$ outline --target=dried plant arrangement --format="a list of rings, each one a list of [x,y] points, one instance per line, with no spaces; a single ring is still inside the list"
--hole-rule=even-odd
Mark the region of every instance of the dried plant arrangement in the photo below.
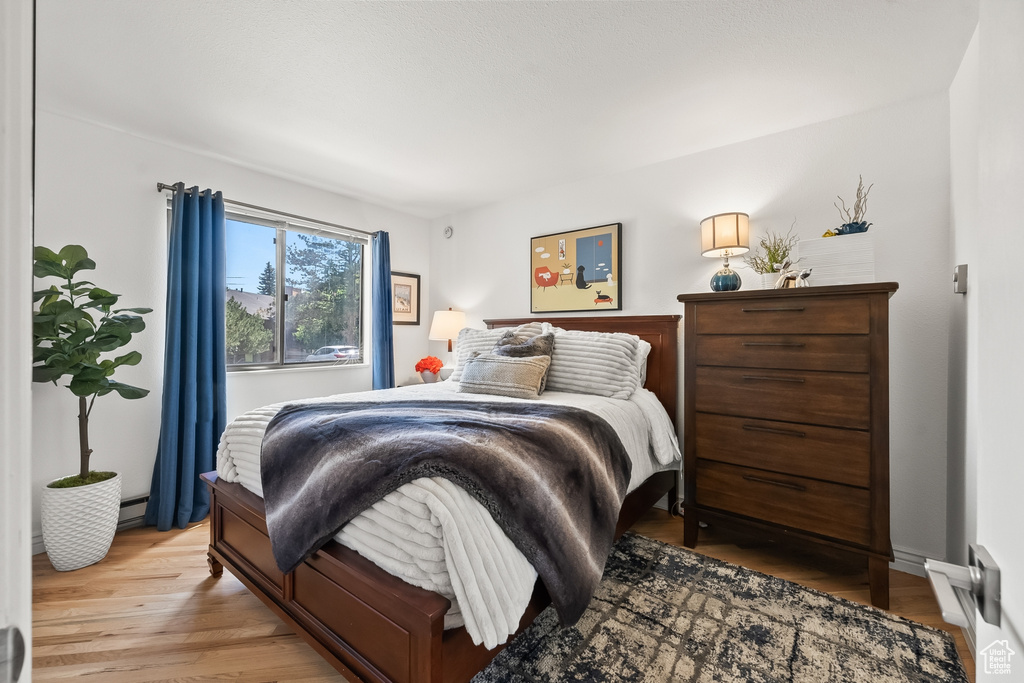
[[[840,227],[833,231],[828,231],[834,235],[841,235],[865,232],[873,224],[865,222],[868,195],[873,186],[873,182],[865,191],[862,176],[859,176],[859,182],[856,194],[856,199],[851,209],[847,207],[841,196],[837,196],[839,203],[833,203],[840,214],[841,220],[845,221]],[[826,233],[826,236],[833,236]]]
[[[769,231],[760,239],[759,246],[750,255],[743,258],[745,264],[759,274],[764,274],[777,272],[776,266],[785,263],[799,240],[798,236],[792,234],[796,221],[795,219],[788,232],[782,235]]]

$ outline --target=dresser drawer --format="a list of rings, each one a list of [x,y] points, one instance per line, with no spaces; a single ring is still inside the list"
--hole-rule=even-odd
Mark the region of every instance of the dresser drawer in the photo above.
[[[819,297],[792,297],[781,296],[772,299],[739,301],[703,302],[695,306],[695,329],[698,334],[868,334],[870,330],[870,306],[867,298]]]
[[[788,369],[824,370],[867,373],[870,368],[869,336],[864,335],[698,335],[696,339],[696,361],[698,365],[708,365]]]
[[[699,458],[867,488],[870,483],[870,436],[868,432],[727,416],[696,413],[696,454]]]
[[[700,506],[734,513],[866,546],[870,544],[869,506],[870,496],[867,490],[704,460],[697,460],[696,504]]]
[[[701,412],[859,429],[868,429],[870,425],[869,375],[847,373],[715,367],[697,367],[695,373],[696,386],[695,407]]]

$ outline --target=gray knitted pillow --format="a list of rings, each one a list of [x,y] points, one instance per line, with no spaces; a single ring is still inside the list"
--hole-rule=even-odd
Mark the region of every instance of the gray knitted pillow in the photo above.
[[[487,354],[481,354],[469,358],[463,368],[458,391],[464,393],[489,394],[516,398],[533,399],[539,398],[541,382],[550,364],[550,356],[542,356],[518,358]]]
[[[545,356],[551,357],[554,345],[554,334],[550,333],[534,336],[525,335],[516,330],[509,330],[497,341],[491,352],[496,355],[518,358]],[[547,380],[547,373],[545,373],[540,385],[540,394],[545,391]]]
[[[517,328],[504,328],[489,330],[478,330],[470,328],[464,328],[458,335],[455,348],[457,359],[449,381],[458,382],[461,377],[462,370],[469,357],[475,352],[480,353],[486,353],[490,351],[498,340],[507,332],[514,332],[521,336],[531,337],[542,333],[542,323],[536,322],[522,325]]]

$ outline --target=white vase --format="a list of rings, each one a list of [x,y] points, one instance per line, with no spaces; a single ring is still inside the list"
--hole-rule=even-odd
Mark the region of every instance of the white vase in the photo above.
[[[41,500],[41,514],[44,545],[50,561],[54,568],[59,571],[75,570],[99,562],[107,554],[117,527],[120,505],[122,475],[118,474],[112,478],[98,483],[73,488],[56,488],[44,487]]]
[[[438,378],[438,374],[428,371],[421,371],[420,375],[424,383],[432,383],[436,382]]]
[[[781,274],[776,272],[774,273],[765,273],[760,275],[761,279],[762,289],[774,289],[776,283]]]

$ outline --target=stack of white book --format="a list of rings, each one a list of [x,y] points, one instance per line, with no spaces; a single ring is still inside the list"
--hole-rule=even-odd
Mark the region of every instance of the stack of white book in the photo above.
[[[873,236],[870,232],[799,241],[795,248],[796,268],[800,270],[813,269],[808,283],[813,286],[865,283],[875,281]]]

